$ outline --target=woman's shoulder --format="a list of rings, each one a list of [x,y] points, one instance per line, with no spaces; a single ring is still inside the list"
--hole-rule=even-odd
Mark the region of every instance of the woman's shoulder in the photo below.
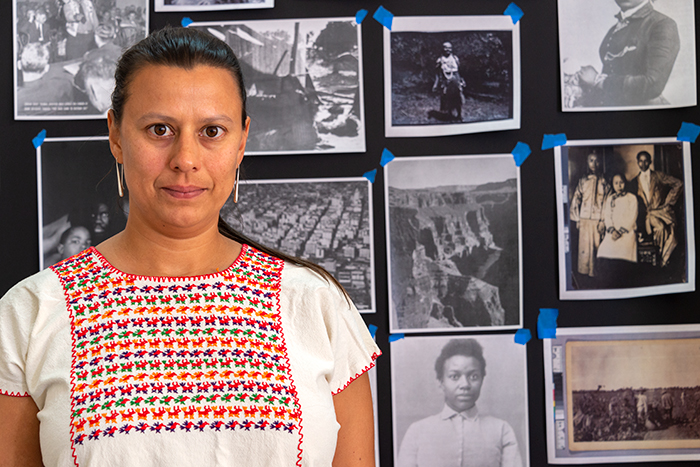
[[[292,290],[304,293],[313,293],[328,294],[329,297],[337,296],[338,297],[343,296],[343,292],[328,278],[324,277],[319,273],[306,266],[299,265],[286,261],[282,274],[281,285],[283,289]]]
[[[21,318],[21,321],[32,320],[36,317],[40,309],[53,310],[55,306],[65,307],[64,293],[59,278],[51,269],[45,269],[24,279],[8,290],[0,300],[0,319],[13,316]]]
[[[62,291],[58,277],[50,267],[29,276],[19,282],[9,289],[3,298],[11,298],[29,294],[37,296],[51,294],[56,294],[61,295]]]

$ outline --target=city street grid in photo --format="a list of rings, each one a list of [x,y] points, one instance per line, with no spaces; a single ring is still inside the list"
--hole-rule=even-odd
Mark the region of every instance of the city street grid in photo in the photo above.
[[[37,182],[40,268],[43,269],[79,252],[91,245],[96,245],[125,228],[128,205],[126,198],[120,200],[118,196],[115,171],[115,162],[110,150],[108,138],[104,137],[80,137],[48,138],[36,149],[37,159]]]
[[[520,176],[511,154],[499,155],[409,157],[397,158],[384,168],[385,183],[390,325],[391,332],[407,332],[514,329],[522,326],[521,237]]]
[[[572,112],[622,110],[642,110],[694,106],[697,102],[694,0],[655,1],[646,5],[629,20],[620,23],[616,16],[621,10],[614,0],[558,0],[559,43],[562,110]]]
[[[640,139],[588,140],[568,141],[566,145],[554,148],[558,231],[560,300],[625,298],[695,291],[695,251],[690,144],[673,138],[645,138]],[[648,186],[644,187],[640,160],[647,160]],[[614,179],[623,186],[621,193],[616,191]],[[598,161],[594,171],[589,165],[592,158]]]
[[[373,313],[376,309],[375,300],[374,253],[371,183],[363,177],[333,178],[241,181],[239,188],[239,199],[236,205],[230,197],[220,213],[225,221],[251,238],[265,245],[291,255],[307,259],[325,268],[342,284],[361,313]]]
[[[239,58],[247,92],[247,113],[251,120],[246,155],[269,155],[323,153],[352,153],[365,151],[365,132],[362,59],[361,28],[353,18],[313,18],[236,22],[228,21],[192,23],[189,27],[204,30],[226,42]]]
[[[188,12],[207,11],[248,9],[274,8],[274,0],[155,0],[154,10],[157,12]]]
[[[483,356],[486,363],[486,372],[476,406],[480,417],[494,418],[507,423],[515,434],[522,464],[510,462],[503,458],[503,463],[490,462],[479,465],[529,465],[528,395],[527,380],[526,346],[516,344],[512,334],[416,336],[408,336],[390,343],[391,366],[394,465],[416,465],[399,463],[400,451],[405,448],[404,458],[411,452],[420,451],[420,447],[404,441],[410,426],[415,424],[414,433],[419,432],[418,427],[430,417],[440,413],[445,406],[445,396],[435,370],[435,363],[443,347],[452,340],[476,340],[483,349]],[[457,465],[458,452],[448,452],[445,445],[438,448],[446,457],[438,465]],[[484,445],[484,451],[493,447]]]
[[[519,24],[514,25],[509,15],[493,16],[456,16],[394,17],[391,30],[384,28],[385,137],[417,137],[462,134],[520,128],[521,93]]]
[[[544,353],[548,462],[554,464],[577,464],[700,460],[700,326],[695,325],[558,328],[556,339],[544,339]]]
[[[92,0],[72,0],[66,3],[50,1],[13,0],[13,24],[14,120],[80,120],[105,118],[111,103],[116,63],[122,51],[144,38],[149,30],[149,2],[145,0],[115,0],[113,8],[104,2]]]

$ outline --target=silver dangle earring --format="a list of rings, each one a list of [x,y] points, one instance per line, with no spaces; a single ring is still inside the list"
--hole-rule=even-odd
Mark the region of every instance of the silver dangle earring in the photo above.
[[[238,202],[238,195],[239,175],[240,171],[239,169],[240,165],[238,165],[236,169],[234,185],[233,196],[233,202],[236,203]]]
[[[119,163],[115,161],[116,167],[117,182],[118,194],[121,199],[124,195],[124,171],[123,164],[120,165]]]

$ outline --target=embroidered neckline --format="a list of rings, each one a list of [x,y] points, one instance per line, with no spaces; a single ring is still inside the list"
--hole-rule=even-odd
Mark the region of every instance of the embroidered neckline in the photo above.
[[[176,432],[265,431],[288,446],[296,445],[297,465],[301,465],[303,434],[301,405],[291,371],[280,313],[280,286],[284,261],[244,245],[238,259],[223,272],[197,277],[156,277],[149,280],[160,283],[152,287],[142,276],[129,275],[115,268],[93,248],[51,266],[61,282],[71,321],[71,447],[76,465],[81,451],[103,439],[149,433],[158,436]]]
[[[232,264],[224,270],[213,273],[191,276],[149,276],[127,273],[115,267],[93,246],[89,247],[86,251],[90,253],[96,257],[99,263],[111,272],[131,281],[139,280],[163,282],[172,281],[182,281],[205,280],[220,277],[230,276],[235,268],[243,261],[250,248],[247,244],[241,244],[241,250]]]

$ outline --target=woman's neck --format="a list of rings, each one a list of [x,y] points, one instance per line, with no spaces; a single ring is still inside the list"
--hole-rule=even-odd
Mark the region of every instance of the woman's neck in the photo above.
[[[195,236],[184,238],[168,237],[152,230],[142,231],[127,224],[127,229],[98,245],[97,250],[116,268],[126,273],[144,276],[163,276],[172,277],[197,276],[219,272],[229,267],[237,258],[241,250],[240,244],[220,234],[216,226]]]

